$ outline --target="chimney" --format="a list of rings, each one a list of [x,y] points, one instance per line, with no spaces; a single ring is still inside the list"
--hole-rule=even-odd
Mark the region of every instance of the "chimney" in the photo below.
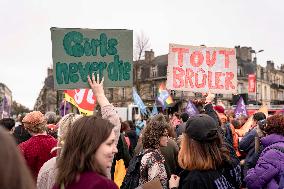
[[[152,49],[149,51],[145,51],[145,62],[150,62],[155,58],[154,55],[154,51]]]
[[[267,69],[274,70],[275,69],[274,64],[274,62],[272,61],[267,61]]]
[[[47,73],[49,74],[46,76],[52,76],[53,74],[53,69],[52,68],[48,68]]]

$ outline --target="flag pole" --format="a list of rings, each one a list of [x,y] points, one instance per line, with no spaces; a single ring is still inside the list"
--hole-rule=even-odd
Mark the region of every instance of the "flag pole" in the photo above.
[[[66,100],[64,100],[64,105],[63,109],[64,107],[63,116],[65,116],[66,112]]]

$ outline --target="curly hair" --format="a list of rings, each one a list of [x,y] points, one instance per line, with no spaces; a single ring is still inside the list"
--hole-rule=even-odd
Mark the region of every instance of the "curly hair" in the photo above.
[[[160,139],[168,128],[169,127],[169,123],[167,123],[165,117],[161,114],[159,114],[149,119],[145,129],[144,130],[142,136],[142,144],[144,149],[152,148],[154,149],[158,149],[160,145]]]
[[[284,115],[278,114],[272,116],[267,118],[267,124],[264,129],[264,130],[267,134],[271,134],[274,133],[279,134],[284,136]]]

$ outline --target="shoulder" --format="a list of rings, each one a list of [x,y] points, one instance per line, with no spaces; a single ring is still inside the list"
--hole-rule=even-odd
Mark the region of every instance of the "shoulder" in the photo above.
[[[43,165],[40,170],[38,174],[37,181],[37,187],[40,188],[44,186],[51,186],[55,183],[56,169],[56,157],[53,157],[45,163]]]
[[[51,159],[44,163],[40,170],[39,174],[42,173],[47,173],[54,170],[55,168],[56,170],[56,157],[55,157],[51,158]]]
[[[144,152],[144,154],[141,161],[148,161],[146,162],[151,163],[151,161],[156,161],[161,162],[159,161],[164,161],[164,159],[160,151],[161,150],[156,149],[154,150],[150,149],[146,149]]]
[[[284,154],[284,153],[274,148],[277,148],[278,146],[284,149],[284,146],[283,145],[279,146],[281,145],[272,145],[267,147],[266,147],[261,154],[260,157],[261,158],[265,159],[266,161],[270,161],[275,162],[275,160],[283,160]]]

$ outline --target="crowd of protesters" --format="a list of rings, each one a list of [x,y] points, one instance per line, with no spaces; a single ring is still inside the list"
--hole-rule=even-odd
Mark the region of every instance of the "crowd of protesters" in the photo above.
[[[66,115],[60,119],[54,112],[48,112],[44,115],[38,111],[34,111],[19,117],[17,124],[11,117],[0,120],[0,126],[1,154],[0,188],[19,189],[31,188],[48,189],[75,189],[79,188],[94,189],[138,188],[148,183],[159,182],[160,188],[167,189],[237,189],[244,188],[258,189],[262,188],[275,189],[284,188],[284,114],[269,115],[258,111],[250,118],[242,115],[237,117],[230,111],[225,111],[224,106],[212,104],[214,96],[209,93],[204,102],[195,102],[200,114],[191,116],[185,112],[175,113],[171,118],[162,114],[158,114],[136,123],[129,121],[121,121],[112,104],[110,104],[104,93],[103,82],[93,76],[88,81],[97,100],[101,112],[91,116],[83,116],[72,113]]]

